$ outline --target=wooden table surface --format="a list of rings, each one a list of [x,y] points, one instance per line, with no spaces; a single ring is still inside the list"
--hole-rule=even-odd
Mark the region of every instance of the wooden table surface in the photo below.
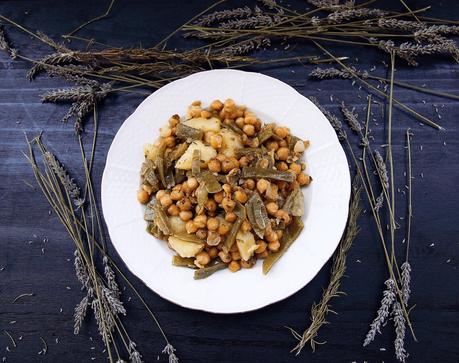
[[[89,321],[79,335],[73,335],[73,309],[83,296],[73,270],[73,244],[36,186],[29,166],[22,153],[26,150],[24,131],[31,137],[44,130],[44,140],[74,175],[81,176],[78,147],[72,125],[59,123],[68,106],[41,104],[39,95],[48,89],[66,85],[62,81],[43,76],[31,84],[25,77],[30,64],[23,61],[11,61],[3,52],[0,57],[0,358],[7,362],[81,362],[104,361],[105,355],[93,320]],[[381,362],[394,362],[392,326],[387,326],[373,344],[363,349],[362,341],[378,307],[387,271],[373,221],[367,212],[360,220],[361,231],[349,254],[347,275],[341,289],[348,294],[333,301],[333,308],[339,315],[329,315],[330,324],[320,329],[319,340],[328,341],[313,354],[307,346],[300,357],[289,354],[295,342],[285,326],[303,329],[309,322],[309,311],[313,301],[318,301],[329,276],[330,263],[326,264],[314,280],[290,298],[255,312],[232,315],[216,315],[184,309],[162,299],[131,275],[132,280],[152,307],[177,350],[181,362]],[[459,362],[459,286],[458,282],[459,244],[459,156],[458,125],[459,102],[396,88],[396,97],[440,123],[446,129],[440,132],[421,125],[406,114],[398,111],[394,113],[394,154],[397,171],[396,186],[403,191],[406,154],[403,137],[407,128],[413,131],[413,205],[414,211],[411,252],[413,305],[411,316],[418,340],[406,339],[411,362]],[[88,26],[80,36],[93,37],[101,42],[123,46],[150,45],[205,8],[211,1],[138,1],[118,0],[108,18]],[[108,1],[27,1],[0,1],[0,13],[31,29],[39,29],[56,39],[88,19],[103,12]],[[307,76],[314,66],[296,64],[253,70],[260,70],[291,85],[306,96],[315,96],[326,106],[336,111],[338,102],[343,100],[363,116],[366,93],[346,80],[310,81]],[[98,194],[108,148],[119,127],[145,96],[133,94],[109,96],[100,109],[100,128],[94,178]],[[416,69],[397,63],[396,79],[459,94],[459,67],[452,60],[428,58]],[[165,356],[159,356],[164,344],[159,333],[135,298],[126,302],[128,317],[125,321],[146,362],[167,361]],[[382,62],[388,59],[382,53],[344,47],[330,46],[334,53],[360,59],[361,68],[370,69],[375,66],[375,74],[386,76],[388,72]],[[22,54],[36,59],[50,51],[26,35],[8,26],[6,30]],[[456,1],[432,2],[432,15],[458,20],[459,6]],[[258,55],[265,58],[296,54],[316,54],[314,48],[299,44],[286,52],[284,46]],[[376,145],[383,144],[384,122],[377,111],[371,125]],[[406,212],[404,193],[397,193],[397,218],[403,218]],[[177,39],[172,46],[189,47],[196,44]],[[403,234],[397,237],[397,247],[403,259]],[[40,336],[48,343],[47,355],[38,354],[43,346]],[[412,8],[424,7],[428,2],[411,0]],[[15,349],[3,330],[10,332],[18,343]],[[13,298],[24,293],[34,293],[13,304]],[[385,3],[402,10],[400,2],[393,0]],[[251,293],[241,291],[241,298]]]

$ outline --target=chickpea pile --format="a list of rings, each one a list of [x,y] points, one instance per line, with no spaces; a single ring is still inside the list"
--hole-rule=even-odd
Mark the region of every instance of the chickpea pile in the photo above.
[[[292,135],[289,129],[272,124],[264,124],[255,114],[244,106],[238,105],[230,98],[222,102],[216,99],[205,109],[199,100],[191,104],[185,117],[172,116],[167,125],[160,128],[160,137],[156,142],[145,147],[145,160],[141,172],[141,186],[137,196],[139,202],[146,205],[145,219],[149,222],[148,231],[157,237],[168,241],[168,246],[177,253],[173,260],[174,265],[196,268],[195,278],[203,278],[220,269],[227,268],[232,272],[253,267],[258,259],[267,259],[273,253],[283,253],[284,237],[291,234],[292,221],[301,219],[303,201],[300,187],[309,185],[313,179],[305,172],[306,164],[300,160],[310,143]],[[301,200],[292,203],[293,195]],[[254,203],[260,203],[256,209]]]

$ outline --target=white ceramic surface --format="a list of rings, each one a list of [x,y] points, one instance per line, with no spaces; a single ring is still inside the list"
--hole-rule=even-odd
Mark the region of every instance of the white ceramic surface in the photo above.
[[[336,249],[346,224],[350,191],[350,177],[346,157],[334,131],[325,117],[314,104],[285,83],[262,74],[231,70],[213,70],[194,74],[166,85],[145,99],[120,128],[113,141],[108,154],[102,181],[102,208],[112,242],[127,267],[150,288],[165,299],[185,307],[216,313],[238,313],[258,309],[288,297],[305,286],[319,271]],[[245,104],[262,118],[264,122],[275,121],[290,128],[295,135],[311,141],[311,145],[306,154],[308,172],[314,179],[311,185],[304,189],[306,209],[304,218],[305,227],[299,238],[266,276],[261,273],[261,261],[254,268],[241,271],[235,274],[225,270],[203,280],[194,280],[192,270],[171,266],[171,258],[173,254],[164,241],[159,241],[145,231],[146,223],[143,219],[143,207],[135,200],[139,184],[139,170],[144,159],[143,145],[156,139],[159,127],[165,124],[172,114],[184,114],[188,105],[198,98],[207,106],[212,100],[231,98],[239,104]]]

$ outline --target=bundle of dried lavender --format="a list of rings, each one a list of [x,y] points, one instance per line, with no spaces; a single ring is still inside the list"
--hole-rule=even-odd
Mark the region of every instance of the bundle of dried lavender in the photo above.
[[[2,25],[0,25],[0,50],[5,51],[13,60],[16,59],[18,52],[11,44],[6,35],[4,29]]]

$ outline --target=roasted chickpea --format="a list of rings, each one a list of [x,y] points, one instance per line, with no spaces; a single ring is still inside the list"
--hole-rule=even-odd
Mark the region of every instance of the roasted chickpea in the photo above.
[[[233,243],[233,244],[230,249],[230,252],[234,252],[239,251],[238,247],[236,243]]]
[[[225,197],[222,202],[222,208],[226,211],[228,212],[233,210],[236,204],[236,202],[231,199],[227,197]]]
[[[166,195],[162,196],[160,200],[159,200],[161,205],[164,207],[168,207],[173,204],[173,202],[170,196],[171,195],[165,194]]]
[[[239,263],[236,261],[231,261],[228,266],[229,270],[232,272],[237,272],[241,268]]]
[[[179,122],[180,120],[180,116],[176,115],[173,115],[169,120],[169,124],[171,127],[175,127]]]
[[[288,168],[288,164],[283,161],[279,162],[276,165],[277,170],[282,171],[287,171],[289,167]]]
[[[289,169],[292,171],[297,175],[299,175],[301,172],[301,165],[297,163],[291,163]]]
[[[228,253],[221,251],[218,253],[218,257],[223,261],[221,262],[227,263],[231,261],[231,255]]]
[[[217,154],[216,159],[221,162],[225,161],[227,158],[224,154]]]
[[[246,220],[244,220],[241,225],[240,229],[242,230],[240,231],[246,232],[250,231],[252,229],[252,225]]]
[[[259,161],[259,167],[264,169],[268,168],[269,164],[269,160],[265,159],[263,159]]]
[[[258,240],[260,241],[257,241],[257,245],[258,245],[257,249],[255,251],[256,254],[260,254],[267,250],[267,243],[262,240]]]
[[[191,105],[194,106],[200,106],[201,105],[201,101],[200,100],[196,100],[192,102]]]
[[[216,211],[217,207],[217,205],[215,201],[211,199],[207,199],[209,200],[204,204],[205,209],[210,212],[212,212]]]
[[[195,217],[194,220],[193,219],[195,225],[199,228],[205,228],[207,223],[207,216],[203,215],[199,215]]]
[[[149,202],[150,198],[150,197],[147,191],[143,190],[140,190],[137,194],[137,198],[140,203],[145,204]]]
[[[192,204],[189,198],[184,198],[176,203],[180,210],[183,211],[188,211],[192,209]]]
[[[279,241],[272,241],[274,242],[269,242],[268,245],[268,249],[273,252],[277,252],[279,250],[280,246],[280,245]]]
[[[215,258],[218,255],[219,251],[217,247],[209,247],[207,251],[211,259]]]
[[[210,261],[211,259],[209,254],[205,251],[201,251],[196,255],[195,259],[198,264],[203,266],[207,265]]]
[[[170,197],[173,201],[177,201],[182,199],[184,197],[184,193],[182,191],[174,190],[173,190],[170,195]]]
[[[223,192],[227,195],[231,194],[232,188],[230,184],[225,183],[225,184],[222,185]]]
[[[256,255],[257,257],[261,259],[265,259],[267,256],[268,258],[269,252],[268,250],[263,251],[265,252]]]
[[[235,124],[240,128],[243,128],[245,124],[244,122],[244,118],[240,117],[239,117],[235,120]]]
[[[236,105],[233,99],[226,99],[224,102],[224,107],[233,108],[236,106]]]
[[[219,220],[216,218],[209,218],[207,221],[207,226],[208,230],[212,231],[216,231],[218,229],[219,225]]]
[[[254,261],[250,260],[249,261],[241,260],[240,263],[241,267],[244,268],[249,269],[247,268],[252,268],[254,265]]]
[[[196,233],[197,229],[198,231],[198,226],[191,220],[190,220],[186,223],[185,227],[188,234]]]
[[[280,230],[276,230],[275,232],[277,235],[279,240],[281,240],[283,236],[284,232],[283,230],[279,229]]]
[[[265,179],[259,179],[257,183],[257,189],[259,192],[261,194],[265,192],[269,186],[270,182]]]
[[[178,216],[180,212],[179,208],[174,204],[172,204],[172,205],[168,207],[167,212],[169,215],[174,216]]]
[[[222,102],[218,100],[214,100],[211,104],[210,106],[212,110],[216,111],[220,111],[223,107],[223,103]]]
[[[218,234],[223,236],[227,234],[229,231],[230,230],[228,225],[226,224],[220,224],[218,228]]]
[[[196,236],[201,239],[206,239],[207,235],[207,230],[205,229],[198,229],[196,232]]]
[[[160,136],[165,138],[171,136],[172,132],[171,133],[171,129],[169,125],[164,125],[166,126],[161,127],[159,131],[160,131]]]
[[[289,224],[291,219],[290,215],[284,210],[283,209],[279,209],[275,214],[276,218],[281,219],[283,220],[285,224]]]
[[[222,168],[223,172],[227,173],[233,169],[239,167],[239,162],[235,157],[231,157],[229,158],[228,158],[223,161],[222,162]]]
[[[179,214],[180,219],[186,222],[190,220],[193,216],[193,213],[190,211],[180,211]]]
[[[174,136],[169,136],[165,138],[164,139],[164,140],[166,147],[171,148],[175,146],[176,145],[176,141]]]
[[[274,133],[279,137],[283,139],[283,138],[287,137],[290,133],[288,129],[284,127],[277,127],[274,129]]]
[[[241,256],[239,251],[233,251],[235,252],[231,252],[231,257],[233,261],[237,261],[241,259]]]
[[[237,218],[236,214],[232,212],[227,212],[225,216],[225,220],[230,223],[231,223],[235,222]]]
[[[190,191],[191,191],[195,190],[198,186],[199,185],[198,181],[195,177],[191,177],[190,179],[189,177],[186,183]]]
[[[257,122],[257,118],[254,114],[250,114],[244,118],[244,123],[248,125],[254,126]]]
[[[256,185],[254,180],[252,179],[246,179],[244,182],[243,187],[252,190],[255,188],[255,184]]]
[[[201,116],[202,118],[206,118],[206,119],[211,117],[212,116],[211,112],[207,111],[208,110],[204,110],[202,111],[201,112]]]
[[[249,164],[249,158],[246,156],[242,156],[239,160],[239,164],[241,167],[248,166]]]
[[[281,147],[276,151],[276,155],[278,159],[284,161],[288,159],[289,155],[289,149],[286,147]]]
[[[221,135],[217,134],[215,134],[210,137],[210,141],[209,143],[212,148],[217,149],[221,148],[222,146],[223,139]]]
[[[279,145],[277,141],[268,141],[266,144],[267,149],[270,151],[277,151],[279,149]]]
[[[249,136],[254,136],[255,134],[255,127],[253,125],[249,124],[245,124],[242,129],[245,134]]]
[[[270,202],[266,204],[266,209],[269,214],[275,216],[277,211],[278,211],[279,207],[278,207],[277,203],[274,202]]]
[[[280,147],[287,147],[288,145],[287,141],[285,140],[281,140],[279,141],[278,142]]]
[[[208,170],[211,172],[215,173],[219,173],[221,170],[221,162],[216,159],[211,159],[208,163]]]
[[[248,198],[247,194],[243,191],[242,190],[238,190],[234,192],[234,199],[239,202],[243,204],[247,202]]]
[[[165,195],[166,195],[166,191],[164,190],[158,190],[155,196],[158,201]]]
[[[278,241],[278,237],[276,233],[275,232],[271,230],[271,231],[268,232],[270,233],[266,233],[265,238],[269,243],[272,242]]]
[[[222,201],[224,197],[223,192],[219,192],[214,194],[214,199],[216,203],[220,204]]]
[[[310,176],[303,173],[300,173],[297,178],[298,183],[302,186],[307,185],[309,185],[311,181],[312,180]]]

